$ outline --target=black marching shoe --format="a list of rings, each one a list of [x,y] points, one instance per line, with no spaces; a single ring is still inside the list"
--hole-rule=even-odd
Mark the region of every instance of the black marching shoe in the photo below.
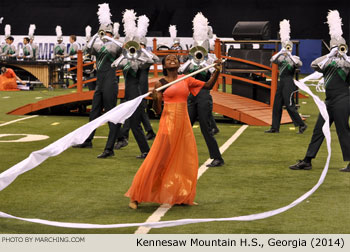
[[[145,159],[147,156],[148,152],[144,152],[143,154],[142,152],[140,156],[136,156],[136,158],[141,159]]]
[[[297,134],[303,134],[305,130],[306,130],[308,126],[305,124],[301,126],[299,126],[299,132],[298,130]]]
[[[102,153],[96,157],[99,158],[106,158],[112,156],[114,156],[115,155],[113,151],[109,150],[104,150],[103,153]]]
[[[92,142],[83,142],[82,144],[78,144],[71,146],[74,148],[92,148]]]
[[[146,136],[147,141],[148,140],[151,140],[155,138],[156,136],[156,135],[153,131],[149,131]]]
[[[312,168],[312,164],[310,163],[308,163],[303,160],[299,160],[298,163],[297,163],[288,167],[291,169],[294,170],[311,170]]]
[[[222,166],[224,164],[224,160],[222,159],[215,159],[209,164],[205,166],[210,167],[215,167]]]
[[[215,134],[219,133],[219,129],[217,128],[213,128],[211,131],[213,135],[217,135]]]
[[[345,172],[350,172],[350,164],[348,164],[347,167],[341,169],[338,171]]]
[[[265,131],[265,133],[279,133],[279,130],[273,129],[275,128],[270,128],[270,129]]]
[[[117,150],[127,146],[128,144],[128,140],[126,139],[122,139],[124,140],[116,141],[118,142],[114,145],[116,146],[113,148]]]

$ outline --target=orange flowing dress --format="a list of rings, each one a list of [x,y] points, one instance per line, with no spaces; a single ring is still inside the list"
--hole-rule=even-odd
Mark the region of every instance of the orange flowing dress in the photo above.
[[[187,98],[190,92],[194,95],[197,95],[205,83],[190,77],[167,88],[163,94],[164,108],[160,119],[158,132],[149,153],[137,172],[134,178],[131,186],[125,195],[134,201],[141,202],[153,202],[163,204],[185,204],[192,205],[196,192],[196,188],[198,168],[198,154],[194,135],[188,114],[187,102]]]
[[[20,89],[17,89],[16,75],[14,71],[12,69],[8,68],[6,72],[4,74],[0,75],[0,91],[17,91]]]

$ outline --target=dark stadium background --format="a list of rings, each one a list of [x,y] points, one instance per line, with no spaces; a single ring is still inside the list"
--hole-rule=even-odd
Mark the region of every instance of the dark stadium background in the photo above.
[[[192,19],[197,12],[201,11],[208,19],[218,37],[231,37],[233,27],[239,21],[270,21],[272,38],[277,38],[279,21],[283,19],[290,19],[292,32],[291,37],[297,39],[322,39],[329,40],[328,28],[325,22],[328,9],[337,9],[343,19],[343,26],[344,38],[349,41],[349,28],[350,6],[348,1],[330,0],[295,0],[291,1],[279,0],[215,0],[179,0],[175,1],[159,0],[147,1],[137,0],[109,1],[113,21],[122,23],[122,13],[126,8],[135,10],[138,15],[146,14],[150,19],[150,24],[148,36],[169,36],[168,28],[171,23],[177,25],[178,37],[192,37]],[[28,28],[30,23],[36,24],[36,35],[55,35],[55,25],[61,25],[64,35],[74,34],[83,36],[87,25],[91,25],[94,33],[98,27],[97,5],[106,1],[79,0],[75,1],[69,0],[54,1],[50,0],[0,0],[0,16],[4,17],[3,23],[0,27],[0,35],[4,35],[4,24],[12,24],[12,35],[23,35],[28,33]]]

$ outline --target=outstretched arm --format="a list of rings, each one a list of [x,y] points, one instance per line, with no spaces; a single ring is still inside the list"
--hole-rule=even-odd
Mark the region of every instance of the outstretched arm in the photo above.
[[[214,62],[218,64],[215,65],[215,69],[216,69],[214,73],[212,74],[210,79],[204,84],[203,89],[210,89],[208,90],[212,89],[212,88],[215,84],[221,71],[222,64],[221,60],[217,60]]]

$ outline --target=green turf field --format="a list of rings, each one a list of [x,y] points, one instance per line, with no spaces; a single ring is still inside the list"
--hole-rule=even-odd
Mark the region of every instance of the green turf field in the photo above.
[[[311,98],[302,100],[300,112],[311,117],[307,118],[308,130],[302,135],[298,135],[292,125],[283,125],[279,134],[263,134],[268,127],[249,126],[244,132],[223,154],[226,164],[222,167],[208,169],[198,181],[196,200],[199,206],[173,206],[161,220],[174,220],[182,218],[212,218],[231,217],[258,213],[282,207],[292,202],[314,186],[321,174],[327,154],[325,143],[313,163],[313,169],[309,171],[292,171],[287,167],[304,156],[318,112]],[[130,185],[133,177],[142,161],[135,158],[140,153],[131,133],[129,146],[116,152],[116,156],[105,160],[95,158],[103,150],[106,138],[95,138],[93,149],[74,149],[70,148],[57,157],[50,158],[38,167],[20,176],[9,186],[0,193],[0,211],[20,217],[45,219],[54,221],[105,224],[144,222],[160,205],[154,204],[142,204],[136,211],[128,208],[129,199],[123,196]],[[329,170],[324,183],[310,198],[288,211],[267,219],[248,222],[215,222],[156,229],[151,229],[149,233],[234,233],[238,234],[259,233],[350,233],[350,174],[338,172],[344,165],[334,125],[332,129],[332,156]],[[88,117],[68,116],[39,116],[0,127],[0,134],[23,133],[48,135],[49,139],[34,142],[18,143],[0,142],[0,172],[4,171],[27,157],[32,151],[41,149],[87,122]],[[103,229],[74,229],[53,227],[16,220],[0,218],[0,233],[134,233],[137,228]],[[7,112],[20,106],[53,96],[64,94],[73,91],[60,89],[52,91],[37,88],[35,91],[7,92],[0,92],[0,124],[23,117],[6,115]],[[217,124],[221,132],[216,135],[219,146],[223,145],[242,125],[222,122]],[[208,159],[208,152],[197,123],[194,128],[197,144],[200,165]],[[96,136],[107,136],[109,126],[105,125],[97,130]],[[152,120],[153,127],[157,129],[159,120]],[[18,139],[18,137],[10,136],[0,140]]]

